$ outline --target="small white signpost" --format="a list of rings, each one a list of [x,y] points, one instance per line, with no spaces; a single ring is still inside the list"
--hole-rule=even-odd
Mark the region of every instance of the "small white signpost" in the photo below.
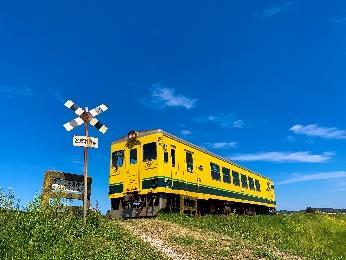
[[[98,148],[98,138],[83,136],[74,136],[73,139],[73,146],[84,147],[94,148]]]

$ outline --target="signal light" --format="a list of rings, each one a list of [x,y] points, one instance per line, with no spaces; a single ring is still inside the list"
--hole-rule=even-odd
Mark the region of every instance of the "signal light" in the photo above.
[[[131,140],[136,139],[138,135],[139,134],[135,131],[130,131],[128,134],[128,139]]]

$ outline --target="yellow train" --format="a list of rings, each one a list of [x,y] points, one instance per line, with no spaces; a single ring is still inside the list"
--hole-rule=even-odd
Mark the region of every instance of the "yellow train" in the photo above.
[[[131,131],[124,137],[111,143],[111,157],[109,183],[109,197],[111,201],[111,209],[109,213],[111,217],[118,217],[129,218],[147,216],[155,216],[160,210],[178,211],[182,213],[199,214],[235,213],[246,214],[267,214],[275,212],[276,206],[273,182],[268,178],[254,172],[170,134],[161,130],[151,130],[139,132]]]

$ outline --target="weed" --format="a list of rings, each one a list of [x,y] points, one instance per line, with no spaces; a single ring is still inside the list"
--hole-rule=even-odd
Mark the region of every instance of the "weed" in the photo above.
[[[38,197],[25,208],[20,211],[15,202],[13,192],[8,195],[0,190],[0,259],[149,259],[162,259],[164,257],[155,251],[148,245],[140,241],[132,235],[119,226],[118,222],[106,219],[97,212],[89,211],[87,224],[84,227],[81,215],[77,213],[67,210],[56,201],[54,201],[52,206],[40,207],[40,198]]]
[[[198,218],[194,218],[175,214],[161,214],[159,218],[188,226],[217,232],[232,237],[245,239],[258,245],[270,248],[277,248],[283,251],[314,259],[342,259],[346,258],[346,215],[309,214],[299,213],[286,215],[270,215],[244,216],[240,215],[218,216],[211,215]]]

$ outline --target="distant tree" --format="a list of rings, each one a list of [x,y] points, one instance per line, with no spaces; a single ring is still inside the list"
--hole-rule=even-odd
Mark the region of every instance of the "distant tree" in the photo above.
[[[306,209],[306,213],[315,213],[315,210],[310,207],[307,207]]]

